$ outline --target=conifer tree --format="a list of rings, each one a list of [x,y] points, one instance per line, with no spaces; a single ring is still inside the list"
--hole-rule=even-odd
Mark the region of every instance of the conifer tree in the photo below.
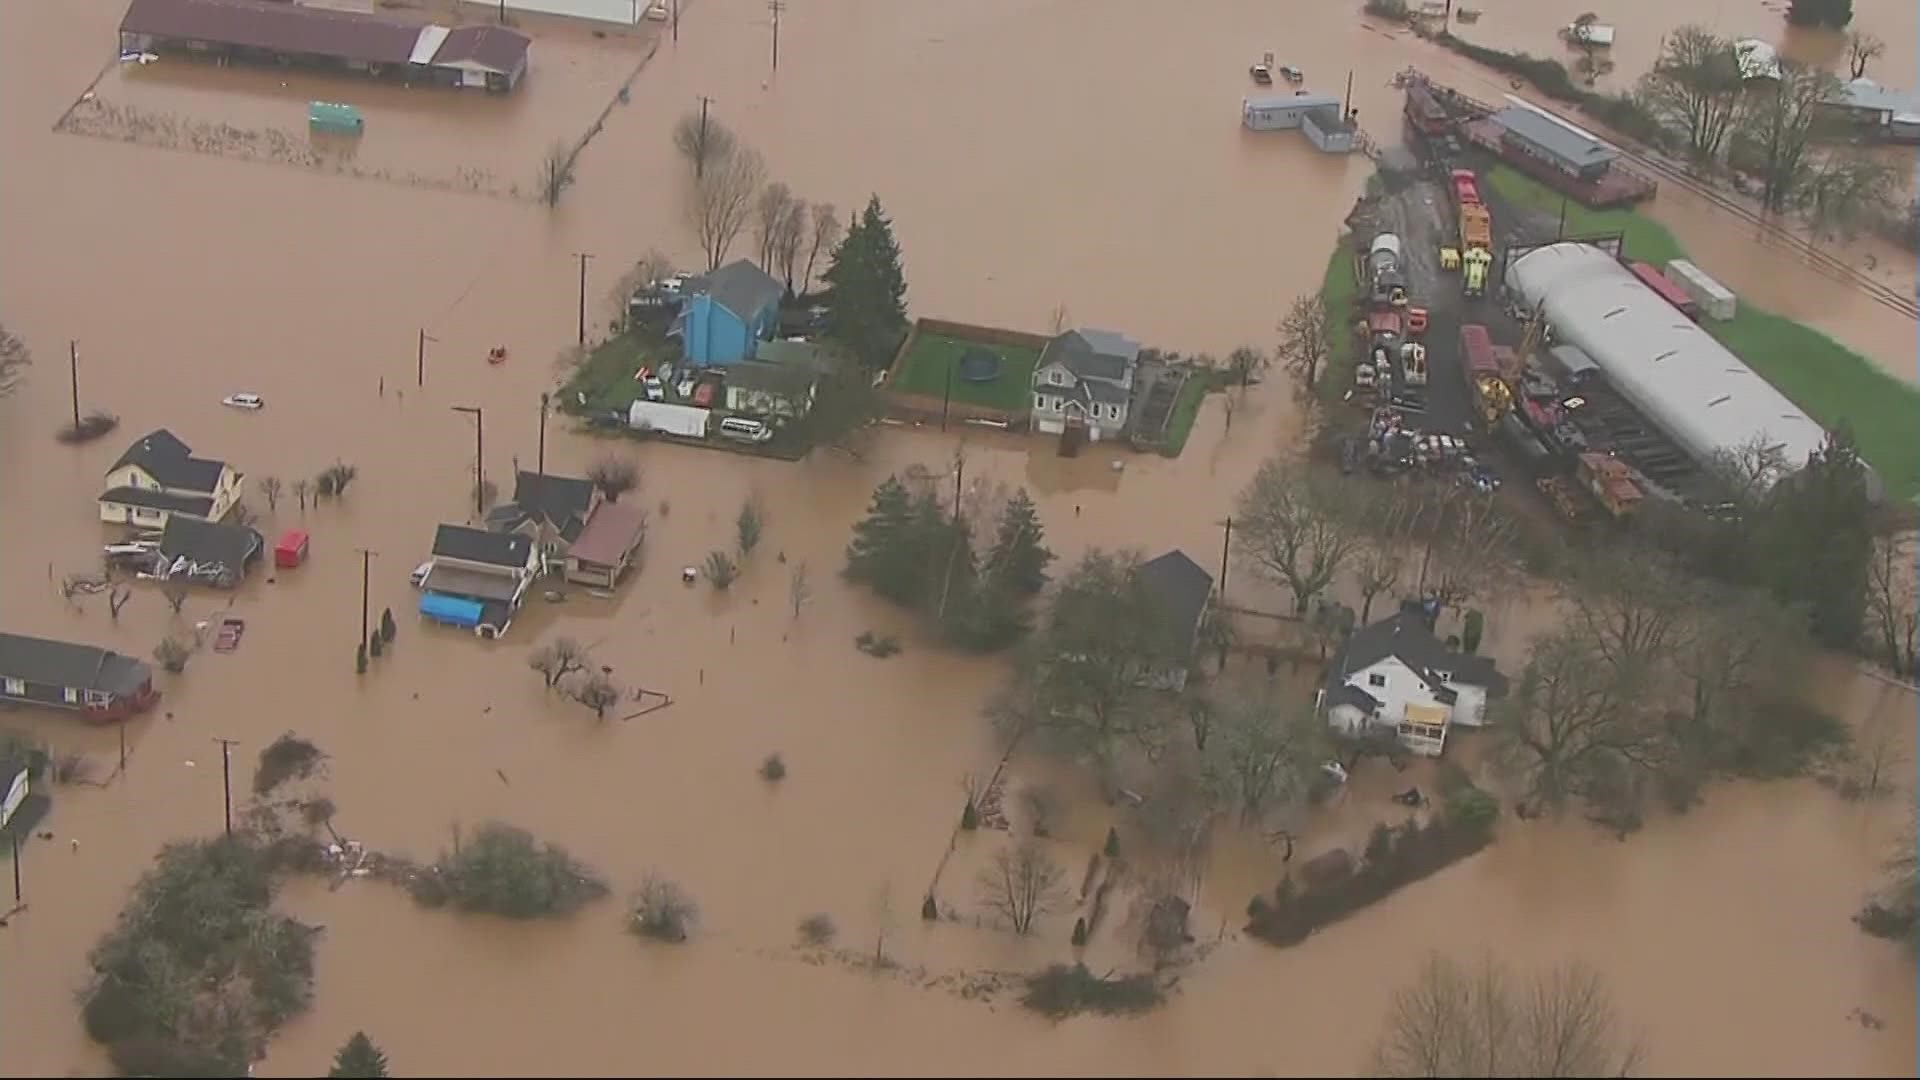
[[[364,1032],[356,1032],[338,1052],[328,1076],[338,1078],[384,1078],[388,1076],[386,1057],[371,1041]]]

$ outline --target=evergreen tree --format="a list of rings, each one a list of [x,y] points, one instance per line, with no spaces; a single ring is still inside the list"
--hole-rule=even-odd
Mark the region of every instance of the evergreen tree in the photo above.
[[[995,543],[986,560],[989,576],[1016,594],[1023,596],[1037,595],[1047,582],[1047,566],[1055,556],[1044,546],[1044,530],[1034,505],[1025,489],[1020,488],[1003,509]]]
[[[383,1078],[388,1076],[386,1057],[371,1041],[364,1032],[356,1032],[338,1052],[328,1076],[338,1078]]]
[[[823,275],[829,334],[852,351],[869,371],[886,367],[906,328],[906,288],[899,247],[876,195],[861,216],[850,224],[847,233],[831,254],[829,266]]]
[[[1873,539],[1866,470],[1857,454],[1850,432],[1843,428],[1829,435],[1823,448],[1811,456],[1804,468],[1782,480],[1771,492],[1756,528],[1757,559],[1776,596],[1784,603],[1803,607],[1809,614],[1811,632],[1821,643],[1836,649],[1852,648],[1860,639],[1865,614],[1867,571],[1872,555]]]
[[[918,598],[924,579],[914,534],[916,530],[915,507],[905,487],[896,476],[889,476],[875,489],[867,516],[856,525],[847,552],[846,576],[850,580],[869,586],[881,595],[897,603],[911,604]]]
[[[1850,23],[1853,17],[1853,0],[1790,0],[1787,18],[1788,23],[1796,26],[1813,26],[1831,29],[1842,29]]]
[[[386,642],[391,643],[397,634],[397,626],[390,607],[382,611],[380,622],[380,635]]]

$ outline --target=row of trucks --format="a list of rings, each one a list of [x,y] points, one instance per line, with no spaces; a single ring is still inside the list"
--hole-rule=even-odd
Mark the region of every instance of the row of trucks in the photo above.
[[[1355,387],[1379,395],[1379,388],[1385,383],[1389,401],[1404,408],[1423,409],[1429,369],[1423,337],[1427,323],[1426,309],[1410,304],[1402,242],[1395,233],[1379,233],[1370,244],[1366,261],[1366,312],[1356,327],[1360,339],[1366,343],[1365,355],[1356,367]]]
[[[1490,213],[1479,195],[1476,176],[1471,170],[1457,169],[1450,172],[1450,185],[1457,213],[1459,229],[1459,249],[1464,293],[1471,298],[1484,295],[1492,261],[1492,238]]]

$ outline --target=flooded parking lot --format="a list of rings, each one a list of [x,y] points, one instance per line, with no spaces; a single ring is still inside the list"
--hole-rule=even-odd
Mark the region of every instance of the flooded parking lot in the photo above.
[[[105,1069],[74,1015],[87,952],[162,842],[220,828],[219,738],[234,738],[237,777],[280,732],[296,730],[327,750],[340,830],[371,845],[431,856],[461,824],[499,816],[568,846],[625,893],[656,867],[688,885],[705,913],[697,941],[678,951],[647,949],[620,932],[617,899],[560,926],[518,926],[421,910],[384,886],[295,883],[283,905],[324,928],[314,1008],[277,1037],[261,1075],[311,1074],[354,1028],[367,1028],[403,1073],[1351,1072],[1392,992],[1431,947],[1600,964],[1663,1071],[1902,1074],[1912,1067],[1912,963],[1847,921],[1898,828],[1899,801],[1846,805],[1812,783],[1718,787],[1695,813],[1619,844],[1573,821],[1511,828],[1490,851],[1284,953],[1237,938],[1246,898],[1278,876],[1274,853],[1255,837],[1221,843],[1197,923],[1226,937],[1156,1014],[1053,1025],[919,982],[802,963],[789,950],[799,917],[829,911],[855,944],[892,921],[896,955],[932,974],[1027,969],[1069,954],[1061,934],[1033,940],[913,917],[949,838],[966,774],[989,771],[1001,750],[979,715],[1005,664],[949,654],[917,637],[902,615],[837,580],[848,532],[879,478],[916,463],[941,472],[957,440],[930,430],[887,429],[864,462],[821,453],[797,466],[652,444],[637,449],[653,520],[644,569],[615,600],[538,601],[493,645],[415,622],[406,578],[439,522],[467,520],[473,429],[450,405],[484,408],[488,476],[531,465],[550,357],[575,337],[575,252],[589,252],[594,319],[622,262],[653,246],[692,258],[670,126],[703,95],[799,194],[851,208],[878,191],[897,224],[916,314],[1044,331],[1052,309],[1184,352],[1268,341],[1288,298],[1312,290],[1367,165],[1238,127],[1251,56],[1289,41],[1313,88],[1337,91],[1351,67],[1363,123],[1398,112],[1390,72],[1445,57],[1371,31],[1344,9],[1223,2],[1186,21],[1155,5],[851,2],[788,11],[773,79],[763,5],[700,0],[581,159],[579,181],[556,209],[57,134],[51,126],[111,49],[119,4],[33,2],[0,6],[2,314],[39,354],[31,379],[0,407],[0,595],[8,629],[95,642],[144,656],[175,619],[150,588],[112,622],[98,596],[70,609],[54,582],[93,561],[100,476],[129,439],[159,426],[254,476],[300,477],[343,459],[361,471],[346,499],[301,513],[285,499],[265,525],[309,528],[313,559],[233,598],[250,629],[239,652],[196,657],[155,712],[128,727],[129,772],[105,790],[66,788],[24,866],[30,909],[0,936],[0,1072],[36,1075]],[[1211,566],[1230,499],[1299,425],[1287,388],[1273,380],[1226,417],[1214,398],[1177,461],[1098,447],[1071,461],[1011,434],[967,437],[969,480],[1033,491],[1054,549],[1180,547]],[[496,154],[501,168],[591,120],[634,52],[574,38],[580,81],[531,79],[526,100],[458,99],[413,113],[370,86],[368,153],[434,176]],[[622,681],[671,695],[670,709],[607,724],[545,692],[524,661],[531,644],[557,632],[582,638]],[[152,68],[162,107],[262,123],[300,106],[260,73],[207,69],[167,84]],[[680,585],[677,570],[726,545],[747,495],[764,500],[768,534],[739,584],[723,595]],[[373,550],[372,603],[401,619],[394,654],[357,679],[359,546]],[[1835,668],[1832,707],[1855,722],[1910,722],[1913,697]],[[81,402],[123,417],[113,437],[79,450],[52,441],[69,408],[63,352],[77,339]],[[3,721],[111,761],[117,739],[54,714],[9,713]],[[1078,866],[1111,815],[1089,796],[1074,799],[1060,861]],[[577,474],[604,446],[552,424],[548,470]],[[1517,657],[1528,611],[1493,618],[1488,648]],[[876,661],[850,644],[865,629],[901,635],[904,654]],[[817,595],[797,619],[788,610],[789,568],[805,561]],[[776,790],[753,773],[776,750],[792,772]],[[260,414],[219,407],[237,389],[265,396]],[[227,596],[199,593],[182,617],[209,619]],[[500,105],[517,112],[506,135],[473,118]],[[1886,1018],[1880,1031],[1847,1019],[1856,1006]],[[970,907],[964,875],[945,899]],[[430,335],[420,386],[415,345]]]

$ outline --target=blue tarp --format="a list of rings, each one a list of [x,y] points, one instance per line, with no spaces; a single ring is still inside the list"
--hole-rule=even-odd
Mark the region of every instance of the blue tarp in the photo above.
[[[483,605],[478,601],[442,594],[429,592],[422,595],[419,606],[419,614],[434,621],[465,628],[474,628],[480,623],[483,613]]]

